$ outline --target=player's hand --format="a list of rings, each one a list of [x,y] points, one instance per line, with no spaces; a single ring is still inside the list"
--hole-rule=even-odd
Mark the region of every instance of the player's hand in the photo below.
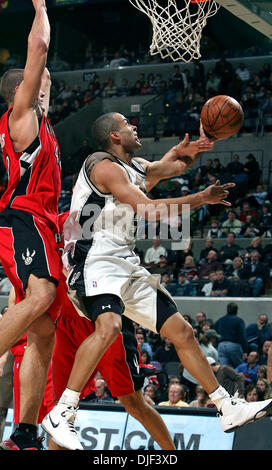
[[[222,185],[220,185],[220,181],[218,179],[215,184],[209,186],[204,190],[202,192],[206,204],[210,204],[212,205],[217,204],[221,204],[227,206],[231,206],[231,203],[226,200],[227,196],[228,198],[229,193],[228,189],[235,187],[235,183],[229,183]]]
[[[195,141],[190,141],[189,138],[189,134],[187,133],[184,138],[175,148],[176,157],[178,158],[186,156],[193,157],[194,157],[203,152],[212,150],[214,145],[212,141],[204,135],[204,136],[201,135],[199,139]]]

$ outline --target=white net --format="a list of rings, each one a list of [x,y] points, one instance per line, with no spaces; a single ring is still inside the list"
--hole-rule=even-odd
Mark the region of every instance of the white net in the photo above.
[[[201,57],[200,50],[200,44],[202,32],[207,22],[208,18],[216,14],[220,6],[215,0],[202,0],[198,1],[186,0],[129,0],[133,6],[148,16],[152,24],[153,30],[152,42],[150,46],[150,55],[160,54],[163,59],[170,58],[174,61],[182,60],[185,62],[189,62],[194,59],[198,59]]]

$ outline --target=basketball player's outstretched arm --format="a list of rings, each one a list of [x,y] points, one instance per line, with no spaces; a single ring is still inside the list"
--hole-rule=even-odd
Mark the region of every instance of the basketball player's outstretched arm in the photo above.
[[[27,57],[24,72],[24,80],[18,88],[15,94],[13,109],[9,121],[10,131],[16,151],[22,151],[30,145],[39,132],[39,124],[37,110],[42,82],[43,79],[48,81],[48,74],[45,70],[50,40],[50,27],[47,15],[45,0],[32,0],[35,11],[35,15],[30,33],[28,37]]]
[[[153,162],[150,162],[141,158],[137,158],[138,161],[142,163],[146,171],[147,179],[146,177],[147,190],[150,191],[160,180],[182,175],[184,173],[199,159],[202,153],[213,149],[214,142],[209,139],[204,133],[201,122],[200,123],[200,138],[195,141],[189,141],[189,134],[186,134],[184,139],[178,145],[174,146],[163,156],[161,160]]]
[[[183,197],[164,199],[157,199],[153,200],[147,197],[140,189],[130,182],[126,171],[119,165],[109,160],[104,160],[94,166],[89,176],[94,185],[103,193],[110,193],[122,203],[132,207],[135,212],[149,220],[156,220],[162,217],[169,217],[171,205],[176,205],[178,213],[182,213],[185,204],[190,206],[191,209],[198,208],[205,204],[222,204],[228,206],[232,205],[226,199],[228,195],[228,189],[236,185],[232,183],[221,185],[219,181],[198,193]]]

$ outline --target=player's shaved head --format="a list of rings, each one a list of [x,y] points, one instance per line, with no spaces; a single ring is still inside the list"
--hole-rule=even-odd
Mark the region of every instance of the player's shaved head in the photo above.
[[[96,119],[93,125],[92,130],[93,136],[96,143],[101,150],[107,150],[111,147],[110,131],[118,131],[120,128],[120,122],[117,118],[117,114],[113,112],[110,113],[107,113],[103,115]]]
[[[0,93],[3,97],[5,101],[8,105],[12,105],[13,104],[16,87],[20,85],[23,80],[24,76],[24,69],[11,69],[7,71],[6,71],[3,76],[1,80],[0,89]]]

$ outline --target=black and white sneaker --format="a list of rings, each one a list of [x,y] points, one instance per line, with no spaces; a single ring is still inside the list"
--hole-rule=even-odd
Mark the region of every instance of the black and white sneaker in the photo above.
[[[222,401],[222,405],[219,411],[219,415],[221,426],[224,432],[228,433],[233,432],[245,425],[254,422],[259,419],[267,415],[272,409],[272,399],[262,401],[252,402],[248,402],[244,399],[238,398],[235,396],[233,397],[227,397]]]

